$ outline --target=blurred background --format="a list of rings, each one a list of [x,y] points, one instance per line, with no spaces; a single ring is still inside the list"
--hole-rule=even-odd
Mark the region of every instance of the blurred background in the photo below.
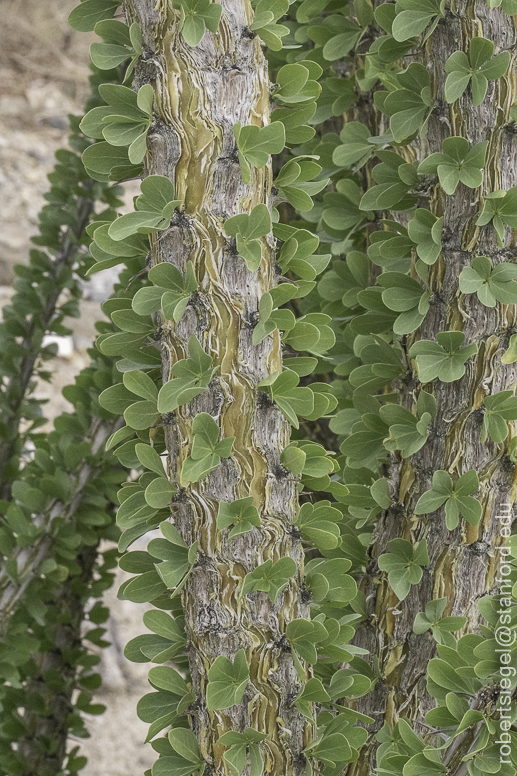
[[[30,247],[30,237],[37,232],[38,213],[45,202],[43,196],[49,187],[46,176],[53,169],[55,151],[67,145],[68,114],[81,114],[83,103],[89,91],[88,80],[89,44],[97,37],[92,33],[79,33],[67,26],[67,16],[78,0],[0,0],[0,310],[12,296],[13,266],[18,263],[27,263]],[[150,688],[147,682],[148,665],[127,662],[122,653],[126,642],[144,630],[141,619],[144,607],[116,599],[116,591],[123,579],[121,575],[106,598],[112,613],[106,636],[112,646],[101,651],[103,684],[95,700],[108,706],[104,715],[87,719],[92,738],[78,741],[89,763],[81,772],[82,776],[141,776],[157,757],[149,745],[143,745],[148,726],[139,721],[136,714],[136,702]],[[59,356],[47,366],[53,373],[53,384],[42,384],[37,395],[49,399],[45,412],[50,419],[72,407],[61,395],[61,391],[89,361],[86,351],[95,336],[94,322],[102,316],[100,304],[109,292],[111,279],[101,272],[85,287],[81,318],[65,321],[74,333],[69,337],[59,339]]]

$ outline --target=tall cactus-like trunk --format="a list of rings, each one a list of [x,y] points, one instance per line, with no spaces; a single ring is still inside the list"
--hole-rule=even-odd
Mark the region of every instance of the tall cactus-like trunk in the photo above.
[[[177,502],[175,522],[187,545],[199,540],[199,558],[182,592],[190,667],[196,703],[190,719],[199,741],[202,756],[218,775],[228,772],[217,739],[228,730],[249,727],[268,734],[268,773],[303,774],[306,760],[300,751],[308,744],[308,722],[291,704],[298,687],[292,655],[283,648],[286,624],[296,617],[309,617],[302,595],[303,556],[300,542],[291,529],[296,507],[296,485],[280,465],[279,453],[289,442],[289,425],[282,414],[257,387],[260,381],[283,366],[279,331],[256,347],[251,341],[261,295],[276,285],[274,244],[264,242],[261,266],[255,274],[249,271],[224,233],[223,222],[233,215],[250,212],[256,204],[270,204],[272,178],[270,165],[252,171],[250,184],[243,184],[232,127],[238,122],[261,127],[269,123],[269,86],[267,64],[258,39],[248,29],[252,16],[251,5],[243,0],[225,1],[218,31],[193,48],[186,45],[179,30],[179,14],[167,3],[148,0],[126,0],[127,20],[141,24],[147,60],[136,73],[136,85],[150,80],[155,88],[156,116],[148,136],[147,174],[162,174],[173,180],[177,198],[184,201],[184,212],[166,232],[151,240],[151,265],[169,261],[184,273],[187,261],[192,264],[199,287],[180,324],[161,320],[163,379],[167,382],[171,365],[187,355],[187,342],[193,333],[218,368],[206,393],[165,417],[170,477],[177,483],[182,465],[190,452],[193,418],[206,411],[217,421],[223,437],[235,437],[232,454],[202,483],[192,483]],[[219,655],[231,658],[244,648],[250,672],[250,682],[242,703],[223,712],[206,709],[207,672]],[[254,593],[247,599],[238,595],[244,576],[259,564],[288,556],[294,559],[300,571],[273,605],[266,593]],[[251,496],[261,516],[261,527],[228,542],[215,527],[219,503]]]
[[[371,563],[361,585],[367,601],[369,619],[358,632],[356,641],[379,660],[380,677],[374,691],[361,700],[357,708],[378,720],[359,760],[348,767],[347,776],[365,776],[374,772],[377,743],[374,733],[386,722],[393,725],[404,716],[419,735],[429,735],[429,726],[422,725],[426,712],[436,704],[426,691],[426,677],[429,661],[436,653],[436,642],[429,632],[419,635],[412,631],[415,617],[431,599],[448,598],[444,616],[459,615],[468,617],[462,633],[478,633],[482,619],[476,602],[484,595],[497,593],[500,549],[504,542],[500,517],[513,509],[515,466],[508,456],[509,436],[504,445],[480,441],[485,396],[514,389],[517,377],[515,365],[502,365],[501,360],[517,321],[515,305],[483,306],[475,294],[462,296],[457,282],[461,271],[477,255],[489,256],[494,266],[517,256],[511,230],[507,229],[501,250],[493,226],[476,227],[481,197],[497,189],[507,190],[517,184],[517,140],[508,111],[517,99],[515,53],[505,77],[489,83],[485,100],[474,107],[469,88],[459,100],[449,105],[444,101],[444,63],[455,50],[469,51],[470,41],[479,35],[495,43],[495,51],[514,50],[517,39],[515,24],[502,11],[489,9],[484,2],[457,2],[437,28],[418,56],[430,73],[436,106],[430,120],[426,143],[413,142],[412,149],[420,159],[440,150],[443,139],[450,136],[463,136],[471,145],[488,139],[484,186],[473,191],[460,184],[453,196],[446,196],[438,184],[431,192],[430,201],[421,202],[437,216],[444,216],[441,259],[430,268],[431,309],[418,331],[408,339],[406,350],[417,339],[433,339],[439,331],[464,331],[465,345],[476,344],[479,352],[468,363],[464,378],[451,382],[434,381],[425,388],[435,394],[438,411],[425,446],[406,460],[392,453],[390,477],[395,503],[381,518],[369,549]],[[472,470],[478,473],[483,514],[477,526],[465,524],[448,531],[443,507],[430,515],[414,515],[418,498],[431,488],[432,474],[439,469],[458,476]],[[414,585],[402,606],[378,568],[377,561],[393,538],[427,542],[429,561],[419,585]],[[397,385],[401,405],[411,410],[422,386],[415,380],[404,380]]]

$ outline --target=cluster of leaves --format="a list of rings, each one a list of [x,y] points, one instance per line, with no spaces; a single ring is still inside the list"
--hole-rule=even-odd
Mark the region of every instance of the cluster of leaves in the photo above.
[[[276,76],[271,95],[276,106],[269,126],[235,125],[234,134],[244,184],[286,146],[294,149],[274,180],[277,191],[272,217],[265,204],[226,220],[224,227],[250,272],[257,272],[273,236],[281,242],[276,259],[285,281],[262,296],[253,337],[256,346],[278,329],[286,346],[298,353],[284,362],[287,369],[269,375],[259,386],[296,429],[295,440],[281,452],[281,464],[309,494],[294,520],[307,556],[305,579],[312,619],[288,622],[286,633],[301,689],[291,703],[312,723],[315,703],[320,706],[314,738],[304,750],[308,763],[320,763],[326,776],[335,776],[357,759],[369,733],[355,724],[374,721],[349,707],[381,678],[361,657],[366,651],[349,644],[366,606],[349,571],[362,573],[369,560],[365,550],[380,513],[393,505],[381,468],[390,457],[410,458],[426,445],[438,409],[434,396],[420,387],[429,381],[451,382],[463,378],[466,360],[478,351],[459,331],[444,331],[406,347],[405,338],[419,328],[433,303],[428,269],[440,259],[443,219],[421,206],[429,174],[436,174],[446,195],[453,195],[459,183],[475,189],[482,184],[486,141],[471,147],[464,137],[446,138],[441,151],[418,164],[396,149],[425,134],[436,99],[427,69],[417,62],[402,70],[401,59],[423,33],[426,41],[446,13],[443,1],[399,0],[372,8],[367,0],[355,0],[352,9],[321,0],[301,1],[285,25],[276,23],[289,8],[287,0],[258,0],[250,27],[269,48],[270,65]],[[107,442],[107,452],[124,466],[142,472],[118,492],[121,567],[135,575],[121,588],[120,597],[154,605],[143,619],[150,632],[131,640],[125,651],[130,661],[175,664],[152,667],[148,677],[154,691],[139,701],[138,714],[150,725],[148,737],[159,756],[151,776],[188,776],[205,768],[195,736],[185,728],[185,715],[194,698],[188,670],[184,620],[177,596],[196,562],[198,545],[187,546],[169,520],[174,503],[231,455],[233,438],[220,439],[220,426],[208,412],[195,415],[192,442],[175,486],[164,465],[168,454],[163,429],[177,410],[208,389],[218,367],[193,334],[188,344],[188,357],[175,361],[163,382],[153,317],[157,313],[175,329],[199,284],[188,262],[181,269],[165,263],[152,268],[142,289],[136,283],[103,306],[113,323],[99,326],[98,348],[106,360],[118,355],[122,384],[101,378],[100,413],[123,415],[126,422]],[[470,776],[486,772],[514,775],[495,763],[493,719],[468,705],[486,682],[493,681],[494,616],[489,604],[480,607],[490,626],[479,636],[452,637],[464,618],[443,616],[445,599],[429,602],[413,623],[416,636],[430,630],[440,647],[429,667],[428,690],[439,705],[427,715],[427,723],[444,733],[445,744],[427,745],[403,719],[379,733],[378,773],[403,775],[445,773],[443,751],[466,731],[477,737],[467,756]],[[152,89],[146,85],[136,93],[124,86],[101,88],[106,105],[96,107],[83,120],[82,129],[97,141],[82,154],[87,173],[102,184],[141,174],[152,110]],[[140,272],[149,249],[149,234],[168,229],[178,205],[170,180],[149,175],[130,215],[101,214],[89,228],[94,272],[123,262],[125,280]],[[100,63],[130,63],[121,77],[128,77],[142,49],[139,30],[113,21],[114,0],[85,0],[70,16],[77,29],[95,29],[104,42],[91,50]],[[447,60],[446,101],[454,102],[471,86],[474,105],[483,101],[489,81],[505,75],[509,52],[493,56],[493,43],[475,37],[467,55],[458,51]],[[430,489],[416,502],[415,515],[428,515],[444,506],[447,529],[457,528],[461,516],[474,526],[481,518],[477,475],[469,471],[454,483],[447,471],[436,471]],[[401,538],[392,540],[377,562],[395,596],[403,601],[429,562],[425,538],[414,544]],[[489,305],[514,303],[514,264],[493,265],[479,256],[462,272],[458,287]],[[251,671],[242,648],[231,659],[221,655],[208,670],[207,705],[217,712],[243,702]],[[240,587],[239,598],[269,599],[276,607],[298,569],[290,557],[277,557],[249,570]],[[236,776],[248,765],[252,776],[262,773],[265,734],[250,728],[221,735],[225,763]],[[339,135],[314,128],[347,111],[359,93],[375,88],[374,103],[389,119],[389,132],[377,138],[358,122],[347,123]],[[188,45],[197,47],[206,32],[218,29],[222,6],[205,0],[176,0],[181,34]],[[247,497],[218,505],[217,527],[228,541],[261,527],[266,516]],[[485,398],[483,436],[501,444],[508,437],[508,421],[517,419],[516,398],[506,391]],[[502,243],[505,226],[515,227],[514,191],[488,193],[476,225],[493,224]],[[337,439],[335,457],[301,433],[323,417]],[[414,405],[399,406],[397,393],[410,367],[407,357],[415,359],[418,372]],[[366,242],[362,227],[386,210],[411,214],[403,225],[385,218]],[[384,31],[357,60],[355,49],[373,20]],[[146,551],[126,551],[137,538],[158,526],[163,537],[151,540]],[[376,157],[371,188],[362,168]],[[294,225],[283,223],[289,205],[299,212]],[[382,268],[373,286],[369,278],[372,265]],[[305,662],[313,666],[314,676],[307,681]],[[173,725],[166,738],[154,739],[160,731]],[[320,375],[321,382],[306,383],[310,374]],[[505,12],[514,0],[502,0]]]
[[[447,605],[447,598],[431,600],[426,606],[424,612],[419,612],[415,618],[413,626],[413,633],[420,634],[430,630],[437,643],[446,645],[453,648],[455,647],[455,639],[449,634],[463,627],[466,621],[465,617],[461,616],[451,617],[442,617]]]
[[[200,43],[207,29],[212,33],[216,32],[221,18],[222,8],[220,4],[206,0],[174,0],[173,7],[180,11],[180,23],[179,28],[186,43],[190,46],[195,47]]]
[[[468,57],[463,51],[456,51],[448,59],[445,64],[445,70],[448,74],[445,85],[445,97],[448,103],[454,102],[461,97],[470,84],[473,104],[478,106],[484,100],[488,86],[488,80],[495,80],[500,78],[506,73],[510,60],[510,54],[506,51],[493,56],[494,46],[493,42],[482,37],[476,37],[471,40]]]
[[[378,761],[381,769],[389,773],[393,772],[393,763],[404,762],[404,774],[415,776],[424,772],[438,775],[447,773],[443,758],[449,744],[458,747],[463,736],[469,739],[475,738],[475,744],[463,760],[468,766],[468,773],[475,776],[488,772],[505,775],[515,772],[514,756],[509,756],[509,763],[500,763],[499,745],[494,742],[500,730],[495,708],[498,692],[494,693],[494,684],[497,680],[497,661],[494,657],[496,646],[494,631],[498,621],[497,607],[498,600],[487,597],[480,600],[479,608],[490,625],[481,625],[481,634],[468,634],[457,640],[449,632],[461,627],[462,617],[442,617],[445,599],[431,601],[424,612],[416,616],[414,629],[417,634],[432,629],[438,642],[437,649],[438,656],[431,660],[428,667],[427,690],[437,700],[437,706],[426,713],[426,724],[441,731],[445,741],[439,745],[426,744],[411,728],[406,719],[400,719],[393,728],[386,724],[376,738],[380,742]],[[504,685],[509,698],[516,682],[514,678]],[[512,730],[507,740],[514,744],[515,736]]]
[[[178,360],[171,368],[172,379],[167,382],[159,389],[152,378],[144,371],[140,372],[137,367],[124,371],[123,382],[108,388],[102,393],[99,400],[103,408],[115,414],[123,414],[128,427],[137,431],[143,431],[156,422],[162,414],[171,412],[205,391],[216,369],[212,364],[212,359],[202,349],[194,334],[188,342],[189,358]],[[99,337],[98,344],[101,352],[110,355],[132,353],[147,342],[149,334],[155,329],[147,329],[130,338],[129,345],[117,335],[106,334]],[[127,436],[122,428],[115,442],[119,442]],[[139,397],[143,400],[135,402],[135,397]],[[149,368],[152,364],[146,363],[145,367]]]
[[[137,165],[142,162],[146,152],[146,144],[147,132],[152,120],[152,104],[154,97],[154,92],[151,84],[146,84],[140,88],[137,94],[130,88],[122,85],[108,84],[102,84],[98,89],[106,105],[94,108],[85,115],[80,124],[80,129],[86,135],[92,138],[105,140],[109,145],[119,148],[127,147],[127,157],[130,164]],[[89,153],[84,156],[85,169],[90,174],[95,171],[95,167],[89,168]]]
[[[92,700],[92,693],[100,687],[101,678],[95,669],[101,658],[90,651],[89,644],[105,648],[103,624],[110,614],[100,600],[113,581],[112,569],[116,564],[116,550],[99,551],[99,541],[117,539],[114,517],[117,487],[127,474],[110,452],[93,452],[99,439],[99,423],[103,424],[105,436],[114,425],[98,407],[96,379],[110,380],[112,366],[108,359],[98,359],[65,392],[75,411],[57,417],[52,432],[34,438],[35,458],[24,467],[13,483],[11,501],[2,501],[0,579],[4,626],[0,646],[2,685],[0,695],[3,710],[0,730],[1,774],[26,772],[34,761],[53,762],[55,746],[64,757],[67,732],[79,737],[86,736],[83,714],[100,714],[105,708]],[[84,766],[86,758],[77,756],[77,746],[60,765],[66,774],[72,774]],[[37,720],[45,709],[54,709],[53,735],[50,739],[48,724]],[[27,563],[26,549],[30,545],[34,552]]]
[[[488,142],[484,141],[475,145],[471,148],[467,140],[462,137],[449,137],[442,142],[442,152],[433,154],[426,158],[419,166],[418,171],[425,174],[432,173],[437,173],[441,185],[447,195],[453,195],[460,182],[472,189],[481,185],[483,178],[482,171],[484,167],[486,150]]]
[[[477,345],[462,347],[464,336],[463,332],[455,332],[449,331],[436,334],[437,343],[427,340],[421,340],[413,345],[408,352],[408,356],[415,359],[417,363],[419,379],[423,384],[438,378],[442,382],[450,382],[460,379],[465,373],[465,361],[477,352]]]
[[[66,735],[87,736],[82,714],[101,714],[105,707],[92,701],[101,679],[95,668],[101,659],[88,646],[106,647],[103,624],[110,614],[99,599],[112,584],[117,552],[111,549],[100,552],[99,542],[118,538],[114,519],[117,487],[127,475],[111,452],[104,451],[102,442],[118,424],[98,406],[98,393],[113,382],[111,359],[91,350],[92,362],[63,393],[74,409],[57,417],[52,431],[43,431],[42,400],[34,398],[35,378],[52,380],[44,362],[55,354],[55,345],[44,345],[44,336],[70,334],[63,324],[64,316],[77,316],[82,279],[93,261],[88,252],[89,237],[84,230],[96,209],[118,207],[120,188],[92,180],[85,172],[79,156],[90,143],[79,131],[79,119],[73,117],[69,150],[57,152],[57,164],[49,177],[51,187],[40,215],[40,232],[32,239],[39,249],[31,251],[29,266],[17,268],[16,291],[0,325],[2,386],[0,396],[2,419],[0,438],[0,598],[2,602],[0,660],[2,720],[0,726],[0,774],[27,773],[39,762],[40,773],[54,767],[67,776],[78,772],[86,762],[76,746],[67,752]],[[100,79],[119,81],[124,75],[122,69],[100,74],[94,67],[87,110],[100,101],[97,88]]]
[[[56,355],[57,344],[47,344],[45,337],[49,335],[65,336],[72,332],[64,325],[64,317],[78,317],[81,283],[89,264],[88,238],[84,231],[92,215],[96,203],[113,208],[119,205],[120,187],[107,187],[90,179],[82,166],[80,156],[89,143],[78,130],[79,118],[73,117],[69,149],[57,151],[57,163],[49,176],[50,190],[45,196],[48,202],[39,213],[39,231],[31,240],[38,247],[31,249],[28,265],[15,267],[14,297],[3,309],[3,321],[0,326],[1,374],[0,395],[1,416],[0,425],[0,479],[2,499],[9,496],[9,481],[14,480],[28,440],[45,421],[41,412],[42,401],[34,398],[35,378],[47,381],[51,380],[51,372],[45,369],[45,362]],[[88,104],[98,101],[96,88]]]
[[[235,438],[231,437],[219,441],[220,430],[214,419],[207,413],[200,413],[195,418],[192,427],[193,441],[191,453],[183,463],[180,479],[180,483],[183,488],[190,482],[197,482],[204,478],[220,464],[222,458],[229,458]]]
[[[285,146],[285,129],[283,123],[275,122],[261,128],[255,125],[242,126],[240,122],[234,126],[233,131],[237,146],[239,162],[244,183],[249,183],[251,179],[251,167],[263,168],[269,160],[270,154],[279,154]]]
[[[390,130],[392,138],[388,136],[385,140],[393,140],[399,143],[412,138],[419,129],[424,134],[429,116],[434,104],[431,96],[429,75],[424,66],[413,62],[409,67],[387,83],[388,91],[380,91],[375,93],[375,101],[380,110],[390,117]]]
[[[136,64],[143,51],[141,30],[138,24],[134,23],[129,27],[120,21],[111,19],[98,22],[95,26],[94,31],[102,39],[103,43],[93,42],[90,47],[90,53],[92,64],[100,70],[112,70],[126,62],[129,56],[130,62],[126,69],[123,79],[125,83],[132,74]]]
[[[409,541],[402,539],[393,539],[388,544],[388,553],[381,555],[378,560],[379,569],[388,572],[388,580],[390,586],[400,601],[404,600],[409,593],[411,586],[420,582],[423,573],[422,569],[429,561],[425,540],[413,545]]]
[[[487,307],[495,307],[496,303],[505,304],[517,304],[517,265],[505,263],[501,263],[494,268],[490,257],[478,256],[472,260],[472,265],[463,269],[460,275],[459,282],[460,291],[465,294],[476,293],[480,302]]]
[[[143,620],[154,634],[136,638],[126,648],[128,658],[139,661],[180,660],[185,648],[178,611],[169,592],[179,592],[196,558],[196,546],[186,547],[165,519],[177,494],[163,470],[160,442],[146,443],[146,428],[158,428],[159,416],[170,413],[206,389],[215,371],[211,360],[193,336],[189,343],[189,358],[173,364],[168,382],[158,388],[156,364],[148,348],[155,328],[148,317],[159,311],[178,323],[196,286],[190,267],[183,276],[175,267],[161,265],[150,269],[148,283],[131,298],[125,295],[115,304],[110,300],[103,308],[123,331],[118,336],[101,330],[98,346],[103,354],[122,356],[117,368],[123,372],[123,382],[104,391],[99,401],[108,412],[123,413],[127,424],[113,435],[107,445],[125,466],[143,465],[145,473],[120,489],[117,522],[123,533],[119,543],[122,568],[135,574],[118,594],[133,601],[148,601],[175,614],[151,611]],[[282,271],[297,274],[300,280],[283,284],[262,299],[258,329],[263,339],[278,326],[290,348],[321,357],[336,344],[329,314],[309,313],[296,320],[290,311],[277,308],[313,292],[316,277],[327,265],[331,257],[317,252],[319,240],[308,231],[278,224],[273,231],[283,244],[277,258]],[[318,647],[324,664],[365,652],[347,645],[355,630],[351,625],[360,615],[339,613],[337,619],[324,613],[337,605],[342,610],[358,593],[353,579],[345,574],[352,562],[339,556],[308,566],[307,583],[319,611]],[[146,178],[134,214],[96,223],[91,230],[98,267],[124,262],[131,270],[146,253],[146,233],[166,226],[173,213],[162,211],[173,199],[173,193],[151,209],[146,203],[156,179]],[[289,359],[289,369],[266,379],[263,386],[296,427],[299,414],[314,419],[333,410],[337,402],[325,382],[299,387],[300,378],[310,373],[318,359],[304,356]],[[181,469],[180,487],[207,476],[231,451],[232,439],[219,440],[219,428],[211,416],[203,412],[194,419],[192,448]],[[234,663],[222,657],[210,668],[208,690],[210,706],[219,710],[240,701],[249,677],[243,653],[238,653]],[[321,446],[299,442],[285,459],[313,489],[343,494],[348,490],[329,480],[336,467]],[[236,248],[253,272],[261,261],[260,239],[271,231],[271,218],[265,206],[259,206],[250,213],[226,221],[225,232],[236,239]],[[313,181],[322,171],[310,158],[288,162],[277,181],[280,194],[303,210],[312,209],[312,196],[323,189],[327,180]],[[188,692],[159,684],[152,670],[149,679],[157,691],[138,705],[141,718],[150,723],[149,740],[184,712]],[[318,547],[336,549],[342,539],[333,522],[342,518],[342,512],[323,501],[314,509],[309,503],[301,509],[296,523],[303,536],[312,539]],[[239,595],[266,594],[274,603],[297,569],[290,557],[262,564],[247,574]],[[311,62],[281,73],[275,98],[282,105],[313,103],[320,90],[314,79],[322,70]],[[313,701],[363,694],[371,682],[361,683],[360,674],[351,669],[327,692],[318,678],[296,698],[297,707],[310,718]],[[260,517],[250,497],[227,504],[220,501],[217,524],[220,531],[232,526],[228,539],[260,526]],[[264,165],[271,149],[264,130],[243,127],[236,132],[242,167]],[[181,767],[185,773],[199,769],[199,756],[181,745],[171,731],[167,745],[155,743],[161,756],[154,770]],[[230,747],[224,758],[234,769],[248,750],[255,768],[259,768],[261,734],[239,734],[224,743]],[[352,729],[353,722],[363,716],[343,713],[338,734],[346,749],[338,755],[344,763],[351,746],[362,744],[363,734]],[[166,538],[149,542],[147,553],[126,550],[136,538],[159,523]],[[278,119],[272,124],[284,143],[284,123]]]
[[[476,225],[483,226],[492,222],[498,237],[499,246],[502,247],[504,237],[505,225],[511,227],[512,229],[517,228],[517,219],[515,214],[517,201],[517,186],[507,191],[499,190],[491,192],[486,195],[482,212],[476,222]]]
[[[259,268],[262,257],[262,250],[260,238],[271,233],[271,215],[266,205],[258,205],[248,214],[241,214],[228,219],[224,226],[226,234],[235,238],[238,254],[245,260],[247,268],[251,271],[255,271]]]
[[[458,526],[460,514],[468,522],[473,525],[477,525],[481,517],[482,512],[481,503],[471,496],[479,490],[478,475],[472,470],[460,476],[455,484],[447,472],[439,470],[433,474],[431,490],[425,492],[419,499],[415,508],[415,514],[419,515],[432,513],[444,505],[447,529],[452,530]]]
[[[481,436],[481,441],[485,442],[488,436],[496,443],[502,443],[508,437],[509,433],[508,421],[512,421],[517,420],[517,397],[514,396],[512,391],[503,391],[484,398],[485,413],[483,419],[483,424]]]

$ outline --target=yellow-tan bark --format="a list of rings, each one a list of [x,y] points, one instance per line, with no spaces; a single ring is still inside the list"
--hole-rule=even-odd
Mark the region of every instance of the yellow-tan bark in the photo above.
[[[156,96],[156,119],[149,133],[148,173],[167,175],[175,184],[177,198],[184,201],[184,212],[167,231],[152,239],[152,265],[168,260],[184,271],[187,260],[192,263],[199,286],[179,325],[162,320],[163,380],[168,381],[171,364],[187,355],[186,342],[193,332],[218,369],[207,391],[169,417],[166,432],[171,478],[178,482],[181,465],[191,451],[193,418],[200,412],[208,412],[219,423],[223,437],[236,436],[231,459],[226,459],[204,482],[192,484],[178,499],[174,520],[187,544],[200,541],[198,559],[181,596],[185,612],[190,669],[196,700],[189,715],[204,757],[215,774],[228,774],[217,739],[225,732],[250,726],[267,735],[265,773],[299,776],[305,771],[305,759],[300,750],[307,745],[310,727],[291,702],[299,687],[291,654],[283,648],[282,636],[290,619],[309,616],[301,597],[303,552],[291,529],[297,503],[295,482],[282,470],[278,456],[289,440],[289,424],[279,410],[256,388],[261,379],[281,369],[281,344],[278,332],[255,348],[251,340],[261,295],[276,285],[273,238],[263,239],[263,260],[257,273],[250,272],[223,232],[223,221],[239,213],[249,213],[258,203],[270,204],[271,166],[252,170],[250,185],[243,185],[232,129],[237,122],[262,126],[269,123],[269,86],[267,64],[258,38],[248,31],[253,9],[247,0],[226,0],[218,32],[206,34],[197,48],[188,47],[178,29],[179,14],[168,3],[145,0],[127,0],[128,19],[142,25],[147,62],[137,74],[137,82],[152,81]],[[205,699],[208,670],[219,654],[232,658],[241,647],[245,649],[250,669],[250,684],[240,705],[221,711],[207,711]],[[273,562],[288,555],[296,561],[299,571],[273,605],[265,593],[254,593],[241,600],[237,597],[245,575],[270,558]],[[261,516],[262,526],[229,542],[216,528],[218,501],[231,501],[252,495]]]

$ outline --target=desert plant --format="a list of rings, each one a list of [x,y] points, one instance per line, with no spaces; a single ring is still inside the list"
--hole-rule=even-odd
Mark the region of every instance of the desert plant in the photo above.
[[[153,606],[143,619],[147,630],[125,648],[130,661],[157,663],[148,673],[152,690],[137,706],[158,757],[151,776],[199,773],[349,776],[490,773],[515,776],[517,763],[512,748],[515,680],[496,650],[500,623],[508,630],[507,664],[511,663],[515,621],[511,599],[516,548],[511,536],[516,370],[507,350],[515,324],[512,202],[517,181],[515,127],[515,28],[512,3],[451,7],[435,2],[355,3],[267,0],[249,4],[125,1],[126,28],[114,18],[116,0],[84,0],[70,16],[75,27],[99,32],[96,58],[115,56],[135,74],[133,84],[102,87],[104,104],[85,115],[80,127],[95,140],[82,154],[86,171],[101,182],[143,177],[133,214],[106,213],[87,228],[97,269],[125,263],[129,275],[147,278],[104,305],[118,331],[102,329],[96,347],[108,358],[117,357],[119,380],[99,397],[101,408],[126,422],[108,442],[123,466],[146,470],[121,486],[117,518],[121,567],[133,574],[118,596]],[[129,549],[137,538],[157,529],[144,552]]]

